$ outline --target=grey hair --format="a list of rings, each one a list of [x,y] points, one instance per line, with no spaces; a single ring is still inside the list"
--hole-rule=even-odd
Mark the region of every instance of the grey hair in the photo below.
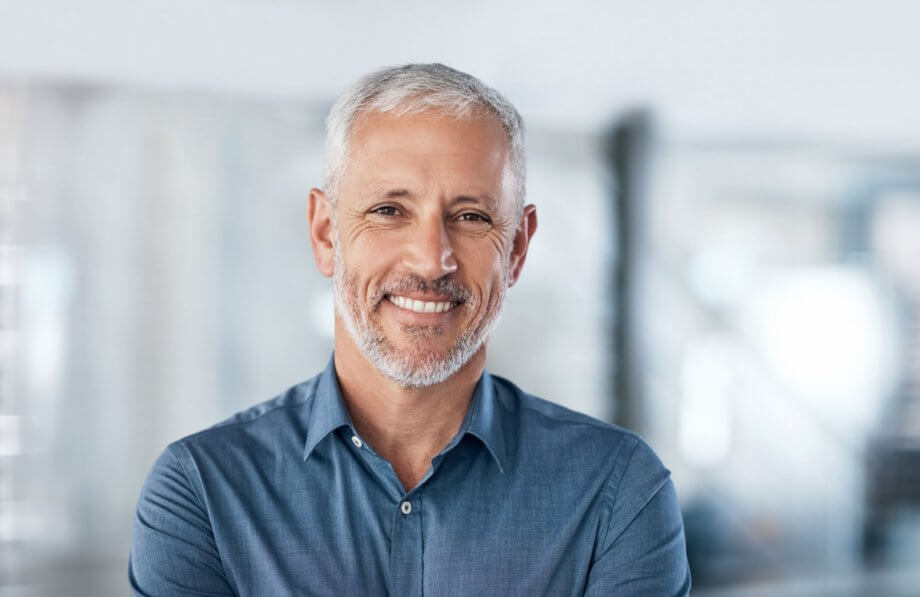
[[[518,213],[523,209],[526,173],[523,120],[513,105],[498,92],[471,75],[438,63],[428,64],[410,64],[382,69],[365,76],[338,98],[332,107],[326,121],[324,189],[330,200],[334,202],[347,168],[350,136],[356,122],[370,113],[387,113],[399,116],[405,116],[433,109],[459,119],[469,118],[479,109],[484,109],[495,117],[506,135],[509,153],[505,176],[509,176]]]

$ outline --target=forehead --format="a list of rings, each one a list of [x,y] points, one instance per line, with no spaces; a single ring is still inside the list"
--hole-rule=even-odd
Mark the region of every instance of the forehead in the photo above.
[[[466,118],[458,118],[438,111],[425,111],[404,116],[377,112],[362,116],[355,124],[350,136],[348,162],[343,185],[359,184],[365,192],[371,187],[385,187],[389,185],[414,186],[434,189],[444,187],[476,187],[497,197],[505,194],[507,161],[509,156],[507,137],[497,119],[486,113],[478,112]]]

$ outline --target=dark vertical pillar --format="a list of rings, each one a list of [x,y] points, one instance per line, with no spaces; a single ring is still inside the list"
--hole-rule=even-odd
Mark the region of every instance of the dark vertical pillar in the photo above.
[[[636,110],[620,117],[605,135],[604,150],[607,166],[612,180],[611,191],[614,207],[612,228],[616,230],[614,271],[610,279],[612,287],[610,295],[614,297],[611,337],[610,385],[614,390],[614,422],[640,432],[643,428],[639,345],[638,340],[637,300],[639,259],[643,251],[645,224],[644,196],[651,149],[651,118],[647,111]]]

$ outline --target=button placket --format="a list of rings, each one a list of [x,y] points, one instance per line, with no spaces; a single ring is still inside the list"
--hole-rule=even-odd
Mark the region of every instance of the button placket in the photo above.
[[[398,510],[393,520],[390,549],[390,594],[422,597],[423,567],[422,514],[423,506],[420,493],[412,493],[412,499],[402,499],[397,506]]]

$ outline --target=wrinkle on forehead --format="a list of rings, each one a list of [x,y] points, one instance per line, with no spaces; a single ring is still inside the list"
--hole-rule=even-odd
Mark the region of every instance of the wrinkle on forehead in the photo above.
[[[359,184],[357,189],[352,185],[352,195],[364,199],[426,194],[436,192],[449,201],[464,198],[476,199],[497,209],[501,198],[512,196],[508,167],[509,149],[501,126],[491,118],[461,120],[442,115],[426,113],[403,117],[382,113],[375,113],[353,131],[353,142],[346,177]]]

